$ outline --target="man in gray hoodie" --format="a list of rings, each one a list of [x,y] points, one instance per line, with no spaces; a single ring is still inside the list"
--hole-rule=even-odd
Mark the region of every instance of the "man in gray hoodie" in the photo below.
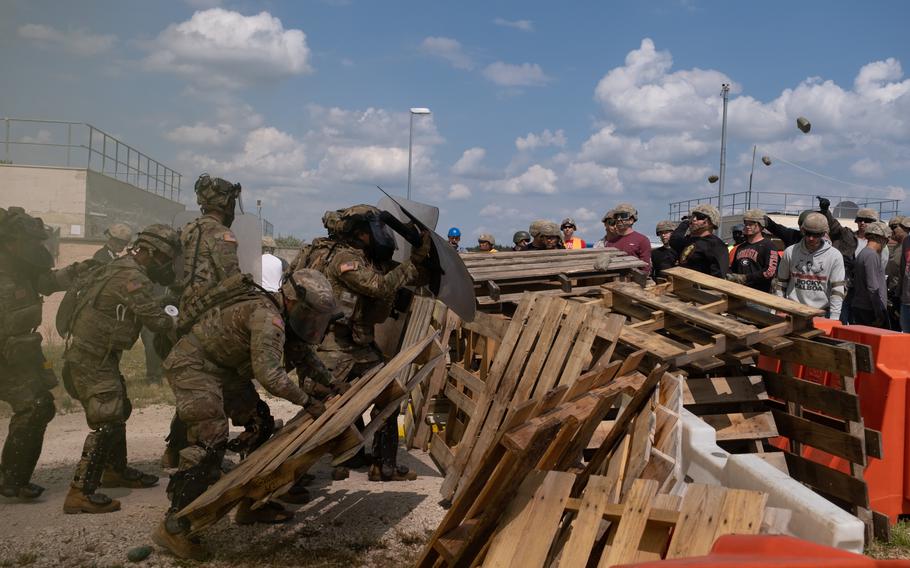
[[[800,227],[803,236],[802,240],[786,249],[778,266],[778,272],[773,287],[777,295],[817,308],[827,310],[827,318],[839,319],[845,293],[845,273],[843,255],[824,238],[828,230],[828,222],[824,215],[814,212],[807,215]]]

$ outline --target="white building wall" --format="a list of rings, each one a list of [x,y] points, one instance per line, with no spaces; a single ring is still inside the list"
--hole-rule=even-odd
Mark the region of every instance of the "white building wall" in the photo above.
[[[0,169],[0,207],[21,206],[30,214],[41,217],[46,224],[60,228],[61,237],[80,237],[85,234],[86,214],[86,182],[87,174],[86,169],[41,167],[1,164]]]

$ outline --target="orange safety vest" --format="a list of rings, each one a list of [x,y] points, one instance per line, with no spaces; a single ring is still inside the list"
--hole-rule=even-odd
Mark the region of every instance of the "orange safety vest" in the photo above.
[[[565,242],[565,249],[582,249],[586,248],[586,244],[584,240],[577,237],[571,237],[573,238]]]

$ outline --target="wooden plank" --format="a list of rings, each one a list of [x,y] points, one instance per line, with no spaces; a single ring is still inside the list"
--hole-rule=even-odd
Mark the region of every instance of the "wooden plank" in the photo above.
[[[881,432],[868,428],[864,428],[863,433],[865,450],[867,456],[879,459],[883,458]],[[839,431],[846,432],[848,427],[845,421],[829,416],[808,410],[803,410],[801,417],[816,423]],[[777,409],[786,412],[787,406],[785,403],[774,400],[770,400],[766,402],[771,409]]]
[[[634,561],[646,526],[652,505],[652,501],[657,492],[658,484],[652,480],[636,480],[632,486],[623,508],[623,513],[615,532],[612,544],[605,547],[598,566],[600,568],[607,568],[614,565],[628,563]]]
[[[630,490],[634,481],[640,476],[646,465],[650,460],[651,443],[650,434],[651,419],[653,414],[650,401],[636,416],[630,430],[631,435],[629,456],[623,477],[620,493],[620,501],[624,498]]]
[[[806,419],[790,415],[779,410],[771,410],[780,435],[811,446],[861,465],[866,465],[866,458],[863,446],[863,440],[850,434],[827,427]]]
[[[670,536],[669,527],[655,522],[649,522],[642,537],[638,552],[634,560],[637,563],[661,560],[663,553],[667,546]],[[661,509],[678,511],[681,504],[681,497],[667,494],[657,494],[653,500],[651,514],[648,521],[652,521],[655,511]]]
[[[493,536],[484,562],[486,566],[507,567],[518,550],[522,534],[530,528],[528,524],[529,520],[533,514],[534,506],[545,498],[545,480],[547,476],[546,472],[537,470],[530,472],[518,488],[514,498],[510,501],[497,530]]]
[[[588,366],[592,359],[592,348],[597,335],[597,330],[604,326],[601,320],[611,317],[601,308],[594,306],[585,306],[589,311],[583,322],[582,327],[569,354],[564,368],[558,379],[557,385],[573,385],[581,374],[582,369]],[[618,337],[620,327],[616,329],[616,337]]]
[[[765,355],[779,359],[783,361],[835,373],[844,376],[855,376],[857,369],[855,354],[853,350],[840,346],[831,345],[815,340],[808,340],[795,337],[791,337],[793,345],[781,349],[773,350],[759,343],[755,347]]]
[[[859,400],[858,396],[814,382],[770,372],[766,372],[764,382],[769,395],[790,402],[794,402],[845,420],[862,420]]]
[[[473,394],[479,398],[488,386],[478,377],[473,373],[466,370],[458,364],[453,364],[449,369],[449,376],[451,377],[468,389]]]
[[[438,432],[432,434],[429,450],[430,456],[439,468],[441,473],[445,474],[451,466],[454,459],[454,454],[446,443],[444,437]]]
[[[474,401],[466,395],[460,391],[452,384],[448,384],[445,388],[444,393],[447,398],[461,411],[466,413],[470,417],[474,417],[476,410],[476,406]]]
[[[600,476],[592,476],[589,480],[578,507],[578,512],[572,526],[570,537],[563,548],[558,568],[574,568],[586,566],[589,558],[602,521],[605,507],[608,503],[612,489],[607,478]]]
[[[498,342],[502,342],[508,328],[510,321],[508,318],[497,314],[489,314],[482,312],[476,312],[473,322],[461,322],[462,328],[472,331],[493,339]]]
[[[760,292],[746,286],[710,276],[697,271],[681,267],[674,267],[663,271],[672,281],[679,279],[694,284],[701,285],[706,287],[740,299],[769,307],[775,310],[810,319],[814,317],[823,317],[825,312],[775,295]]]
[[[695,408],[709,406],[713,407],[728,405],[733,406],[744,403],[767,399],[761,375],[753,375],[749,376],[718,377],[706,378],[689,378],[682,383],[682,405],[699,415]]]
[[[726,491],[723,487],[697,484],[690,484],[682,502],[679,520],[674,531],[666,556],[666,559],[705,555],[710,551],[722,512],[723,502]]]
[[[559,298],[552,298],[546,312],[535,344],[514,392],[511,396],[514,401],[519,402],[533,398],[534,392],[546,392],[550,386],[543,383],[544,366],[549,356],[558,357],[565,357],[564,349],[557,338],[557,331],[560,337],[568,326],[577,326],[578,315],[576,306],[570,306],[566,300]],[[539,378],[541,383],[540,390],[536,390]],[[573,336],[577,331],[577,327],[572,327]]]
[[[661,336],[656,334],[646,332],[626,326],[621,330],[620,341],[629,345],[636,349],[644,350],[658,358],[661,362],[670,361],[686,354],[686,350],[674,345]]]
[[[536,393],[545,392],[551,388],[565,384],[570,385],[577,378],[577,374],[568,381],[561,381],[560,378],[566,365],[566,361],[570,355],[569,351],[575,342],[581,328],[585,321],[590,315],[595,306],[579,305],[568,305],[565,320],[560,327],[559,332],[548,352],[544,354],[546,358],[546,362],[540,373],[539,385],[534,389]],[[588,352],[593,341],[593,335],[591,335],[587,344]]]
[[[768,497],[766,493],[737,489],[727,489],[719,521],[711,543],[721,536],[733,534],[748,535],[758,534],[760,529],[764,511]]]
[[[860,506],[869,506],[869,497],[867,485],[862,479],[858,479],[850,475],[788,452],[782,452],[786,460],[787,469],[793,478],[806,484],[822,493],[835,496],[849,503]]]
[[[752,440],[769,438],[778,436],[778,429],[770,412],[760,412],[758,413],[734,413],[715,415],[703,415],[698,417],[717,430],[717,441]]]

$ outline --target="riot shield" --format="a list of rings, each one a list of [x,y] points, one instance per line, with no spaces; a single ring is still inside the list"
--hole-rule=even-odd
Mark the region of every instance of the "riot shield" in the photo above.
[[[400,197],[390,195],[384,191],[386,197],[380,201],[380,208],[383,208],[384,200],[388,199],[397,208],[385,208],[388,212],[404,223],[413,222],[421,228],[430,232],[432,244],[429,262],[431,269],[431,281],[429,286],[434,295],[465,321],[473,321],[476,308],[476,301],[473,286],[473,280],[458,253],[449,245],[447,240],[436,233],[434,229],[438,216],[438,208],[410,201]],[[429,219],[434,221],[432,227],[423,221],[422,215],[427,215]],[[412,211],[409,206],[416,204],[418,211]],[[407,246],[407,253],[410,254],[410,245],[402,238]],[[399,252],[404,248],[399,246]]]
[[[399,203],[420,220],[425,226],[434,232],[438,223],[439,211],[437,207],[398,197],[394,199],[388,196],[383,196],[378,203],[378,209],[390,212],[399,220],[406,223],[411,220],[402,212]],[[396,250],[392,260],[400,263],[410,257],[411,245],[400,233],[395,232]]]
[[[230,228],[237,239],[238,249],[238,259],[241,272],[251,274],[257,283],[261,283],[262,232],[260,219],[256,215],[245,213],[236,216]],[[178,230],[182,230],[185,225],[202,214],[198,211],[191,211],[187,210],[176,214],[171,226]]]

